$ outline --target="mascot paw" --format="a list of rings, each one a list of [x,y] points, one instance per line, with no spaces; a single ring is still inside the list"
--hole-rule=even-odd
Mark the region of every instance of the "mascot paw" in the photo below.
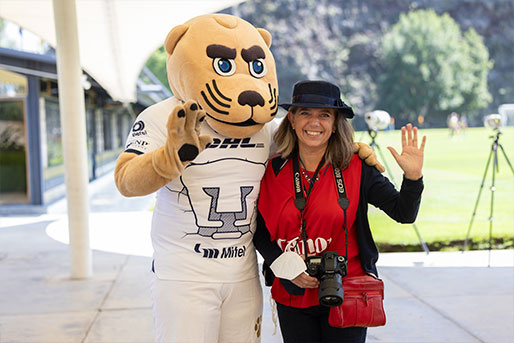
[[[168,136],[168,149],[177,151],[179,158],[181,162],[188,162],[194,160],[198,155],[202,151],[212,142],[212,138],[208,136],[200,136],[200,125],[205,119],[205,112],[201,110],[197,103],[191,100],[182,105],[176,106],[168,118],[167,126]]]
[[[372,148],[368,145],[364,143],[359,142],[355,142],[353,147],[354,153],[358,153],[360,158],[367,164],[370,166],[374,166],[377,170],[383,173],[385,170],[384,166],[379,162]]]

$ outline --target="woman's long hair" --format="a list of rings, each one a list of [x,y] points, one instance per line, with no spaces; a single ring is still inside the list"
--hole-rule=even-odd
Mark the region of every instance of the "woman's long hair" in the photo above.
[[[343,114],[336,111],[335,124],[334,122],[335,131],[329,139],[327,149],[325,156],[326,161],[340,167],[343,170],[348,167],[353,155],[353,136],[354,132],[352,127]],[[283,158],[287,159],[291,158],[293,153],[297,148],[297,137],[287,117],[284,117],[274,137],[275,142],[277,146],[277,151]],[[298,107],[290,107],[289,110],[294,116]]]

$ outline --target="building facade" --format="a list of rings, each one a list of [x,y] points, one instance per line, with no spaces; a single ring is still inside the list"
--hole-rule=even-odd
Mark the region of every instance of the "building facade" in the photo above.
[[[44,206],[65,195],[64,168],[59,106],[59,96],[55,56],[30,53],[0,47],[0,211],[5,213],[25,205],[39,208],[44,211]],[[137,114],[150,105],[172,95],[145,67],[138,81],[138,103],[124,104],[112,100],[105,90],[85,73],[83,79],[85,97],[89,179],[92,180],[113,169],[115,160],[123,148],[126,137]]]

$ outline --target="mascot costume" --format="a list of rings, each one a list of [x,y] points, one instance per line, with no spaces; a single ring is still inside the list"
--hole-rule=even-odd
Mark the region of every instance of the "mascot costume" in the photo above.
[[[274,118],[277,112],[278,90],[274,59],[269,48],[271,44],[271,33],[234,16],[218,14],[196,17],[172,29],[166,38],[164,46],[168,54],[167,65],[168,80],[174,96],[150,107],[139,115],[128,137],[125,150],[118,159],[115,170],[116,185],[124,196],[139,196],[157,192],[157,200],[153,215],[151,237],[154,250],[152,293],[156,340],[166,342],[259,342],[262,301],[256,254],[252,241],[256,220],[256,203],[267,160],[273,151],[272,138],[276,125]],[[369,164],[381,168],[369,146],[356,144],[355,150]]]

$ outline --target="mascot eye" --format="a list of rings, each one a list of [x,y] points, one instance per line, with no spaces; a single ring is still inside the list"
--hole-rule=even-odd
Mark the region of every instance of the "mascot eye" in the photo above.
[[[217,57],[219,58],[215,58],[213,62],[213,66],[216,72],[217,73],[222,76],[229,76],[234,74],[236,70],[235,65],[235,63],[233,59],[229,59],[223,58]]]
[[[263,59],[262,58],[249,62],[249,70],[252,76],[257,77],[255,78],[260,78],[266,75],[267,71],[266,66]]]

